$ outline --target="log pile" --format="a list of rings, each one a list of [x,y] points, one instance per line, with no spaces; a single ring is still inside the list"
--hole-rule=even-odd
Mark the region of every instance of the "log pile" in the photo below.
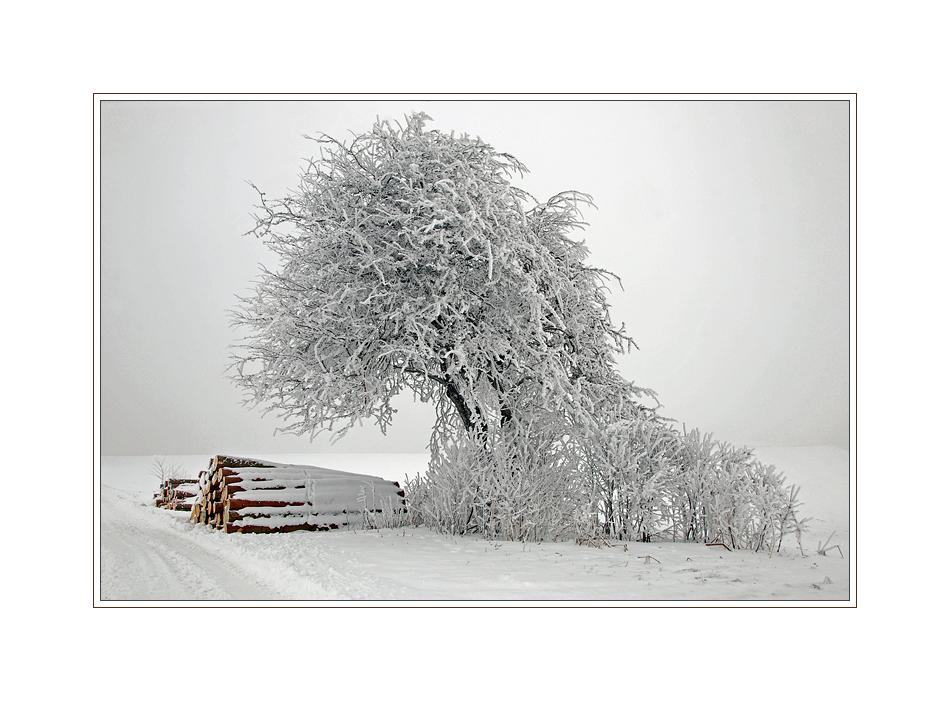
[[[344,527],[378,527],[394,525],[399,517],[406,512],[405,495],[398,483],[374,477],[309,466],[288,465],[220,455],[211,459],[208,470],[201,472],[197,482],[198,494],[191,512],[191,522],[211,525],[226,532],[255,533],[286,532],[300,530],[329,530]]]
[[[154,496],[156,501],[156,506],[178,511],[192,511],[199,491],[197,479],[175,479],[167,479],[161,484],[160,489]]]

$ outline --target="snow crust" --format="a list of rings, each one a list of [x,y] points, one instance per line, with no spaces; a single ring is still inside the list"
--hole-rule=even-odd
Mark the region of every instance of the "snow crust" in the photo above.
[[[152,457],[102,457],[100,475],[99,533],[100,561],[97,597],[102,605],[127,605],[129,601],[180,604],[193,601],[365,601],[430,603],[436,601],[496,602],[580,602],[630,605],[675,602],[679,605],[854,605],[854,556],[849,452],[838,448],[758,448],[755,455],[788,474],[788,482],[802,485],[803,516],[812,518],[801,545],[786,541],[780,554],[752,553],[690,543],[617,543],[599,549],[571,542],[496,542],[474,537],[451,537],[423,528],[368,530],[350,528],[323,532],[302,531],[270,534],[229,534],[189,522],[187,513],[154,508],[155,479],[148,473]],[[309,460],[356,474],[371,472],[396,481],[425,468],[427,455],[261,456],[282,463]],[[191,478],[207,467],[208,456],[173,456]],[[289,522],[307,516],[279,516]],[[824,556],[817,553],[819,545],[826,545]]]

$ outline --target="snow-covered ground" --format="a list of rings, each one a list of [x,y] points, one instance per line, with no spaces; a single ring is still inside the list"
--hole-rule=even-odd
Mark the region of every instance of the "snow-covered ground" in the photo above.
[[[142,601],[155,605],[216,601],[282,602],[358,600],[362,602],[490,602],[641,603],[785,605],[806,601],[808,605],[854,605],[849,451],[830,447],[756,449],[756,456],[786,473],[788,482],[802,486],[803,515],[811,518],[800,549],[791,536],[778,554],[754,553],[687,543],[618,543],[613,547],[594,548],[570,542],[516,543],[443,535],[424,528],[266,534],[226,534],[208,526],[191,524],[186,513],[154,508],[152,497],[158,482],[150,473],[153,457],[102,457],[99,508],[99,573],[97,605],[124,605]],[[400,480],[425,468],[427,455],[389,454],[328,454],[324,455],[257,455],[253,457],[285,463],[314,465]],[[182,464],[184,476],[196,476],[211,456],[164,456],[166,464]],[[830,539],[825,556],[816,551]]]

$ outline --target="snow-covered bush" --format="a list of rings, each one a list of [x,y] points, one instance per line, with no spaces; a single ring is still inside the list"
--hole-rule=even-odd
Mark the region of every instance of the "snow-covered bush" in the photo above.
[[[438,431],[433,442],[428,473],[411,486],[407,496],[418,522],[455,534],[475,532],[490,538],[510,540],[536,540],[551,539],[561,534],[574,534],[585,516],[585,503],[577,489],[579,462],[575,447],[564,434],[562,421],[543,415],[526,422],[514,420],[485,440],[462,431]]]
[[[680,448],[678,436],[666,422],[656,418],[652,412],[638,410],[628,417],[608,416],[611,420],[600,428],[599,433],[587,437],[584,442],[586,491],[598,517],[598,522],[605,536],[627,540],[650,541],[671,527],[670,497],[678,488],[679,475],[673,461]]]
[[[617,421],[606,427],[598,450],[589,453],[587,471],[603,532],[610,537],[646,541],[662,538],[674,540],[725,544],[731,548],[773,552],[781,546],[783,537],[791,533],[799,537],[804,521],[797,518],[797,488],[785,486],[785,477],[771,465],[762,465],[748,448],[738,448],[695,430],[680,433],[664,420],[642,413],[634,418]]]
[[[785,486],[785,478],[774,466],[761,464],[748,448],[738,448],[695,430],[679,432],[670,421],[657,416],[652,410],[629,406],[603,412],[603,423],[578,442],[583,458],[581,490],[596,515],[596,526],[604,536],[624,540],[648,541],[663,538],[673,540],[726,544],[729,548],[774,551],[780,547],[784,536],[791,533],[799,537],[804,520],[798,520],[797,488]]]
[[[687,433],[684,428],[681,453],[678,461],[682,477],[680,496],[673,509],[679,524],[677,534],[686,539],[704,542],[719,542],[734,548],[775,551],[780,547],[784,536],[793,533],[799,538],[805,519],[798,519],[798,489],[785,486],[785,477],[774,466],[762,464],[748,448],[738,448],[725,442],[714,441],[710,434],[701,434],[696,428]]]

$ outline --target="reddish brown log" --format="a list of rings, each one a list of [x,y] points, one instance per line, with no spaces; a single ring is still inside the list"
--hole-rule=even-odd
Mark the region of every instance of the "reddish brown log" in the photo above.
[[[297,506],[304,506],[307,502],[300,501],[286,501],[274,500],[270,501],[231,498],[228,502],[230,510],[236,510],[251,507],[274,507]]]
[[[281,490],[290,488],[299,489],[306,482],[303,480],[287,480],[287,483],[279,483],[275,485],[265,486],[259,486],[254,482],[274,481],[272,480],[256,479],[250,480],[233,477],[229,477],[225,487],[229,492],[244,491],[251,489],[260,490],[264,489],[269,490]]]
[[[170,504],[166,505],[166,508],[171,510],[178,511],[192,511],[192,505],[185,503],[179,503],[177,504]]]
[[[270,527],[258,525],[238,525],[233,523],[227,525],[226,532],[231,533],[283,533],[302,530],[311,531],[324,531],[338,529],[337,525],[323,526],[319,526],[307,523]]]

